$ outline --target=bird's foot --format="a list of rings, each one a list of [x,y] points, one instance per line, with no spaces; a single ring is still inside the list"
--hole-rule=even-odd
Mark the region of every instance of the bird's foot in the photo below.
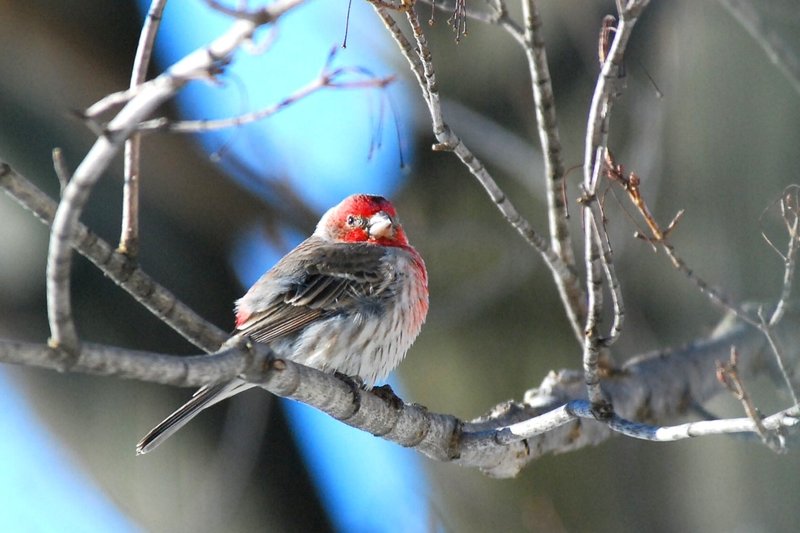
[[[389,384],[386,384],[381,386],[375,387],[371,390],[374,394],[383,400],[393,408],[397,410],[401,409],[404,405],[404,401],[395,393]]]

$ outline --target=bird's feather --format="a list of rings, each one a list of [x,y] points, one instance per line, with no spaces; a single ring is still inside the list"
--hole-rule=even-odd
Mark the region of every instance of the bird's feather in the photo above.
[[[375,245],[344,243],[328,243],[316,237],[311,237],[299,245],[292,255],[292,262],[282,260],[256,283],[246,295],[237,302],[239,313],[237,331],[259,342],[268,342],[300,330],[313,321],[335,314],[343,310],[363,307],[368,302],[372,305],[394,295],[389,289],[395,277],[394,269],[385,259],[386,249]]]

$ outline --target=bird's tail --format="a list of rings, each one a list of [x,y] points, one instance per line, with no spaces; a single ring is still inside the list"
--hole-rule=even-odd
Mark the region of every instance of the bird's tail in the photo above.
[[[239,379],[235,379],[229,382],[200,388],[189,401],[184,404],[155,427],[137,444],[136,449],[137,456],[151,451],[181,428],[203,410],[254,385]]]

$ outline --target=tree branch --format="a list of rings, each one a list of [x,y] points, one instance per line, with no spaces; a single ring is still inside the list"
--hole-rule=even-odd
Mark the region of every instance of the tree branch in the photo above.
[[[565,370],[550,373],[538,388],[527,391],[523,402],[508,402],[494,407],[487,415],[466,423],[451,415],[433,413],[415,403],[398,406],[372,392],[364,391],[337,377],[290,361],[273,359],[269,347],[234,337],[213,355],[178,357],[84,343],[71,371],[182,386],[196,386],[225,381],[237,375],[277,395],[306,403],[349,425],[406,447],[411,447],[433,459],[477,468],[494,477],[509,477],[518,473],[526,464],[548,453],[561,453],[597,444],[616,433],[647,440],[666,441],[705,435],[758,431],[750,419],[693,422],[672,427],[654,426],[643,422],[673,419],[683,413],[692,402],[703,402],[726,389],[716,380],[715,365],[735,343],[741,355],[738,363],[741,375],[754,375],[766,371],[772,361],[765,350],[762,334],[741,322],[728,319],[719,326],[712,338],[669,353],[649,353],[626,363],[614,378],[603,382],[604,394],[614,402],[616,414],[605,423],[595,421],[592,405],[584,400],[586,392],[581,372]],[[0,339],[0,361],[52,369],[57,368],[49,346]],[[799,425],[797,408],[784,411],[762,421],[766,430],[779,431]],[[786,345],[800,346],[800,315],[792,313],[789,327],[782,328]]]
[[[614,32],[614,38],[606,57],[596,84],[590,107],[585,143],[584,160],[584,193],[590,196],[596,194],[597,180],[599,176],[599,172],[595,167],[602,164],[604,151],[606,146],[611,107],[614,99],[618,94],[625,50],[633,29],[641,13],[648,4],[650,0],[630,0],[626,8],[620,12],[620,20]]]
[[[125,143],[124,156],[124,171],[122,225],[119,250],[131,257],[136,257],[139,247],[139,208],[140,153],[141,139],[139,134],[133,133]],[[132,70],[130,86],[134,90],[145,81],[148,66],[151,58],[153,45],[157,34],[166,0],[152,0],[141,32]]]
[[[541,22],[535,2],[531,0],[523,0],[522,5],[524,24],[524,39],[523,46],[526,56],[530,73],[540,142],[544,159],[545,182],[550,233],[551,248],[571,270],[575,271],[576,265],[568,223],[568,215],[565,197],[564,165],[562,159],[555,104],[545,45],[541,31]],[[573,330],[579,342],[583,339],[582,325],[586,322],[586,295],[579,284],[567,285],[564,279],[556,276],[555,281],[570,320],[573,324]]]
[[[568,215],[564,198],[564,167],[562,158],[555,102],[544,40],[541,31],[542,23],[534,0],[524,0],[522,3],[525,26],[525,51],[531,78],[538,130],[544,158],[545,177],[552,248],[570,267],[575,268],[575,259],[568,224]],[[585,308],[577,310],[576,315],[580,324],[584,322]]]
[[[265,345],[250,345],[237,336],[223,344],[220,350],[210,355],[178,356],[133,350],[84,342],[70,372],[114,377],[181,387],[198,387],[232,379],[258,365],[263,365],[271,353]],[[55,370],[61,370],[52,348],[47,345],[0,339],[0,361],[8,363]]]
[[[79,342],[76,328],[72,319],[70,293],[71,248],[75,238],[78,219],[93,187],[123,143],[135,129],[137,124],[190,80],[209,76],[220,64],[224,64],[241,43],[250,38],[258,26],[273,22],[289,10],[300,4],[305,0],[279,0],[257,11],[240,15],[227,32],[202,49],[196,50],[180,60],[164,73],[152,80],[140,85],[117,115],[109,122],[105,132],[95,143],[77,169],[64,191],[53,220],[48,252],[47,273],[48,314],[51,332],[51,345],[71,360],[79,351]]]
[[[583,194],[582,199],[584,206],[583,218],[586,271],[586,285],[589,295],[588,312],[584,329],[583,360],[589,397],[598,416],[609,416],[612,408],[603,397],[599,382],[598,365],[599,355],[605,344],[605,340],[598,332],[598,326],[601,321],[602,307],[601,249],[603,245],[599,230],[604,221],[598,205],[597,188],[605,161],[607,139],[613,101],[618,94],[625,50],[634,26],[649,0],[629,0],[624,8],[619,11],[620,20],[614,32],[614,39],[607,53],[601,49],[602,69],[597,81],[590,108],[585,142]],[[622,308],[620,295],[616,292],[615,316],[613,330],[619,335]],[[611,264],[607,262],[603,265],[610,273],[607,277],[611,282],[615,277]],[[604,36],[609,31],[604,21]]]
[[[366,72],[356,69],[345,67],[330,69],[330,63],[334,56],[333,52],[318,76],[308,83],[273,105],[251,112],[237,116],[219,119],[189,120],[174,121],[165,117],[159,117],[141,122],[137,127],[138,132],[164,131],[178,133],[199,133],[242,126],[257,121],[262,120],[307,97],[324,89],[334,88],[359,89],[374,88],[383,89],[395,80],[395,76],[377,77],[369,77],[365,79],[343,80],[339,79],[351,74],[366,76]]]

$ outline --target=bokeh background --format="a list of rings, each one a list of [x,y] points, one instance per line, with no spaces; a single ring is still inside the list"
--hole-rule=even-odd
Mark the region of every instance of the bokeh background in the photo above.
[[[800,517],[800,454],[775,455],[755,443],[718,437],[662,445],[617,438],[593,449],[538,460],[513,480],[492,480],[473,470],[435,462],[316,417],[256,390],[208,411],[154,453],[136,458],[133,445],[146,431],[188,397],[190,391],[133,382],[5,366],[0,371],[0,499],[0,529],[12,531],[642,531],[794,531]],[[375,15],[355,1],[347,48],[337,52],[336,65],[356,65],[380,76],[396,73],[400,79],[385,93],[337,90],[315,96],[256,126],[196,138],[158,134],[143,140],[142,268],[221,328],[232,329],[232,303],[261,272],[311,230],[320,212],[351,192],[378,192],[392,196],[412,241],[427,261],[432,305],[425,330],[396,374],[404,399],[468,419],[537,385],[550,369],[579,367],[580,351],[568,328],[548,273],[537,256],[503,220],[478,185],[451,154],[430,152],[433,140],[422,99]],[[783,265],[761,236],[762,229],[781,242],[770,214],[759,220],[785,187],[800,180],[800,96],[719,2],[654,2],[640,22],[627,54],[627,90],[615,107],[610,143],[618,159],[642,177],[644,194],[657,218],[665,223],[680,209],[687,210],[672,240],[694,271],[738,300],[776,298]],[[144,8],[136,2],[0,0],[0,156],[55,197],[58,190],[49,151],[60,146],[74,168],[95,138],[71,113],[127,86]],[[517,206],[544,234],[546,217],[529,78],[522,51],[502,30],[470,21],[468,36],[457,45],[440,12],[435,26],[427,28],[449,123],[485,162]],[[217,86],[199,83],[161,111],[173,117],[206,118],[244,112],[278,100],[313,77],[345,33],[346,2],[311,2],[280,24],[273,47],[258,57],[243,53]],[[626,331],[615,349],[618,360],[655,348],[678,345],[707,334],[721,315],[645,243],[631,237],[637,227],[609,191],[605,203],[627,306]],[[581,165],[586,114],[598,69],[596,45],[599,24],[614,2],[540,2],[567,167]],[[0,336],[42,342],[47,338],[44,279],[48,230],[4,195],[0,200]],[[84,340],[176,354],[198,351],[157,321],[80,257],[74,262],[73,295],[79,331]],[[226,28],[201,2],[180,0],[169,4],[151,75]],[[82,220],[112,243],[119,237],[121,159],[97,186]],[[755,5],[770,27],[800,55],[800,10],[789,0]],[[789,397],[761,380],[749,384],[764,411],[786,405]],[[573,225],[579,235],[576,203],[580,171],[572,170],[567,178]],[[735,401],[723,396],[708,406],[719,415],[740,416]]]

